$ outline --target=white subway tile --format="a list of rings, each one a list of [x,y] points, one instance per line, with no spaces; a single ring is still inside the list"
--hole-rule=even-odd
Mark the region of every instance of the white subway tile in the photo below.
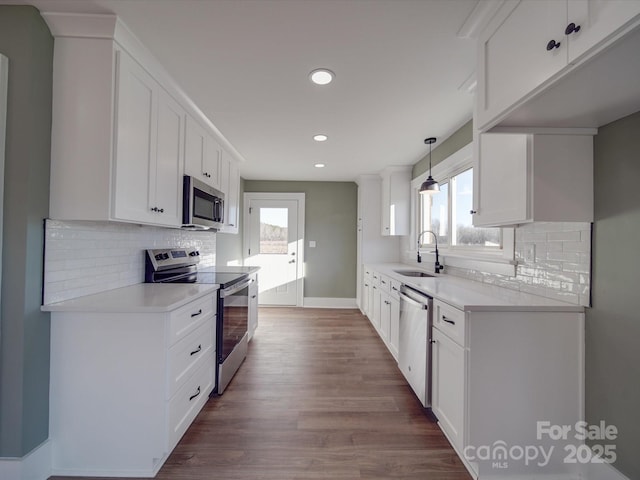
[[[547,232],[547,241],[552,242],[562,241],[563,242],[580,242],[581,238],[580,231],[574,231],[564,232]]]

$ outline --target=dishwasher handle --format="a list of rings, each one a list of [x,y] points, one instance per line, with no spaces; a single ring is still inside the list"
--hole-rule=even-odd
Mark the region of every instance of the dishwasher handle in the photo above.
[[[409,303],[409,304],[419,308],[422,310],[428,310],[428,304],[425,304],[417,301],[411,298],[405,294],[401,292],[400,291],[399,295],[402,301]]]

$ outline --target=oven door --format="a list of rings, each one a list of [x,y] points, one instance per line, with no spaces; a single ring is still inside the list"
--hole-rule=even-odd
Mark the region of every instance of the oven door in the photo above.
[[[246,279],[241,282],[226,289],[220,290],[220,305],[222,312],[219,319],[218,340],[219,363],[223,363],[245,336],[248,330],[248,312],[250,279]]]

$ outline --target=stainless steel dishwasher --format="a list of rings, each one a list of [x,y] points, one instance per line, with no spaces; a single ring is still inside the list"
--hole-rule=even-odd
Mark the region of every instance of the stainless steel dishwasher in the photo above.
[[[400,309],[398,366],[424,407],[431,407],[431,342],[432,308],[433,302],[432,298],[406,285],[402,285],[400,292]]]

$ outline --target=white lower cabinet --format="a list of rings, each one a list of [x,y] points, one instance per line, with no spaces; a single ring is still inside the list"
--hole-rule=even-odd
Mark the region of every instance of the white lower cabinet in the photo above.
[[[258,295],[259,293],[258,274],[252,274],[252,281],[249,287],[249,296],[248,329],[248,340],[251,340],[255,334],[255,332],[258,327],[258,313],[259,299]]]
[[[538,436],[538,422],[546,422],[550,425],[575,425],[584,418],[582,379],[584,375],[584,313],[563,311],[500,310],[490,311],[462,311],[435,298],[434,305],[432,360],[432,408],[441,428],[469,470],[478,478],[574,478],[577,473],[565,462],[566,448],[580,443],[570,434],[566,440],[551,440],[548,435]],[[527,461],[518,455],[519,448],[528,446],[551,453],[547,462]],[[506,447],[507,456],[492,457],[504,450],[500,447]]]
[[[464,385],[465,373],[464,364],[465,352],[463,347],[457,344],[450,338],[436,328],[432,332],[432,410],[438,419],[442,428],[453,445],[460,451],[462,450],[464,421]]]
[[[155,475],[205,403],[215,383],[215,331],[216,295],[207,295],[174,311],[166,313],[108,313],[52,312],[51,331],[50,429],[52,471],[53,475],[151,477]]]
[[[381,293],[379,285],[372,285],[372,306],[371,310],[372,312],[369,318],[375,329],[378,331],[380,330],[381,320]]]
[[[392,355],[397,361],[398,357],[400,308],[399,296],[400,282],[380,273],[365,265],[363,271],[362,293],[363,297],[363,313],[367,316]]]

